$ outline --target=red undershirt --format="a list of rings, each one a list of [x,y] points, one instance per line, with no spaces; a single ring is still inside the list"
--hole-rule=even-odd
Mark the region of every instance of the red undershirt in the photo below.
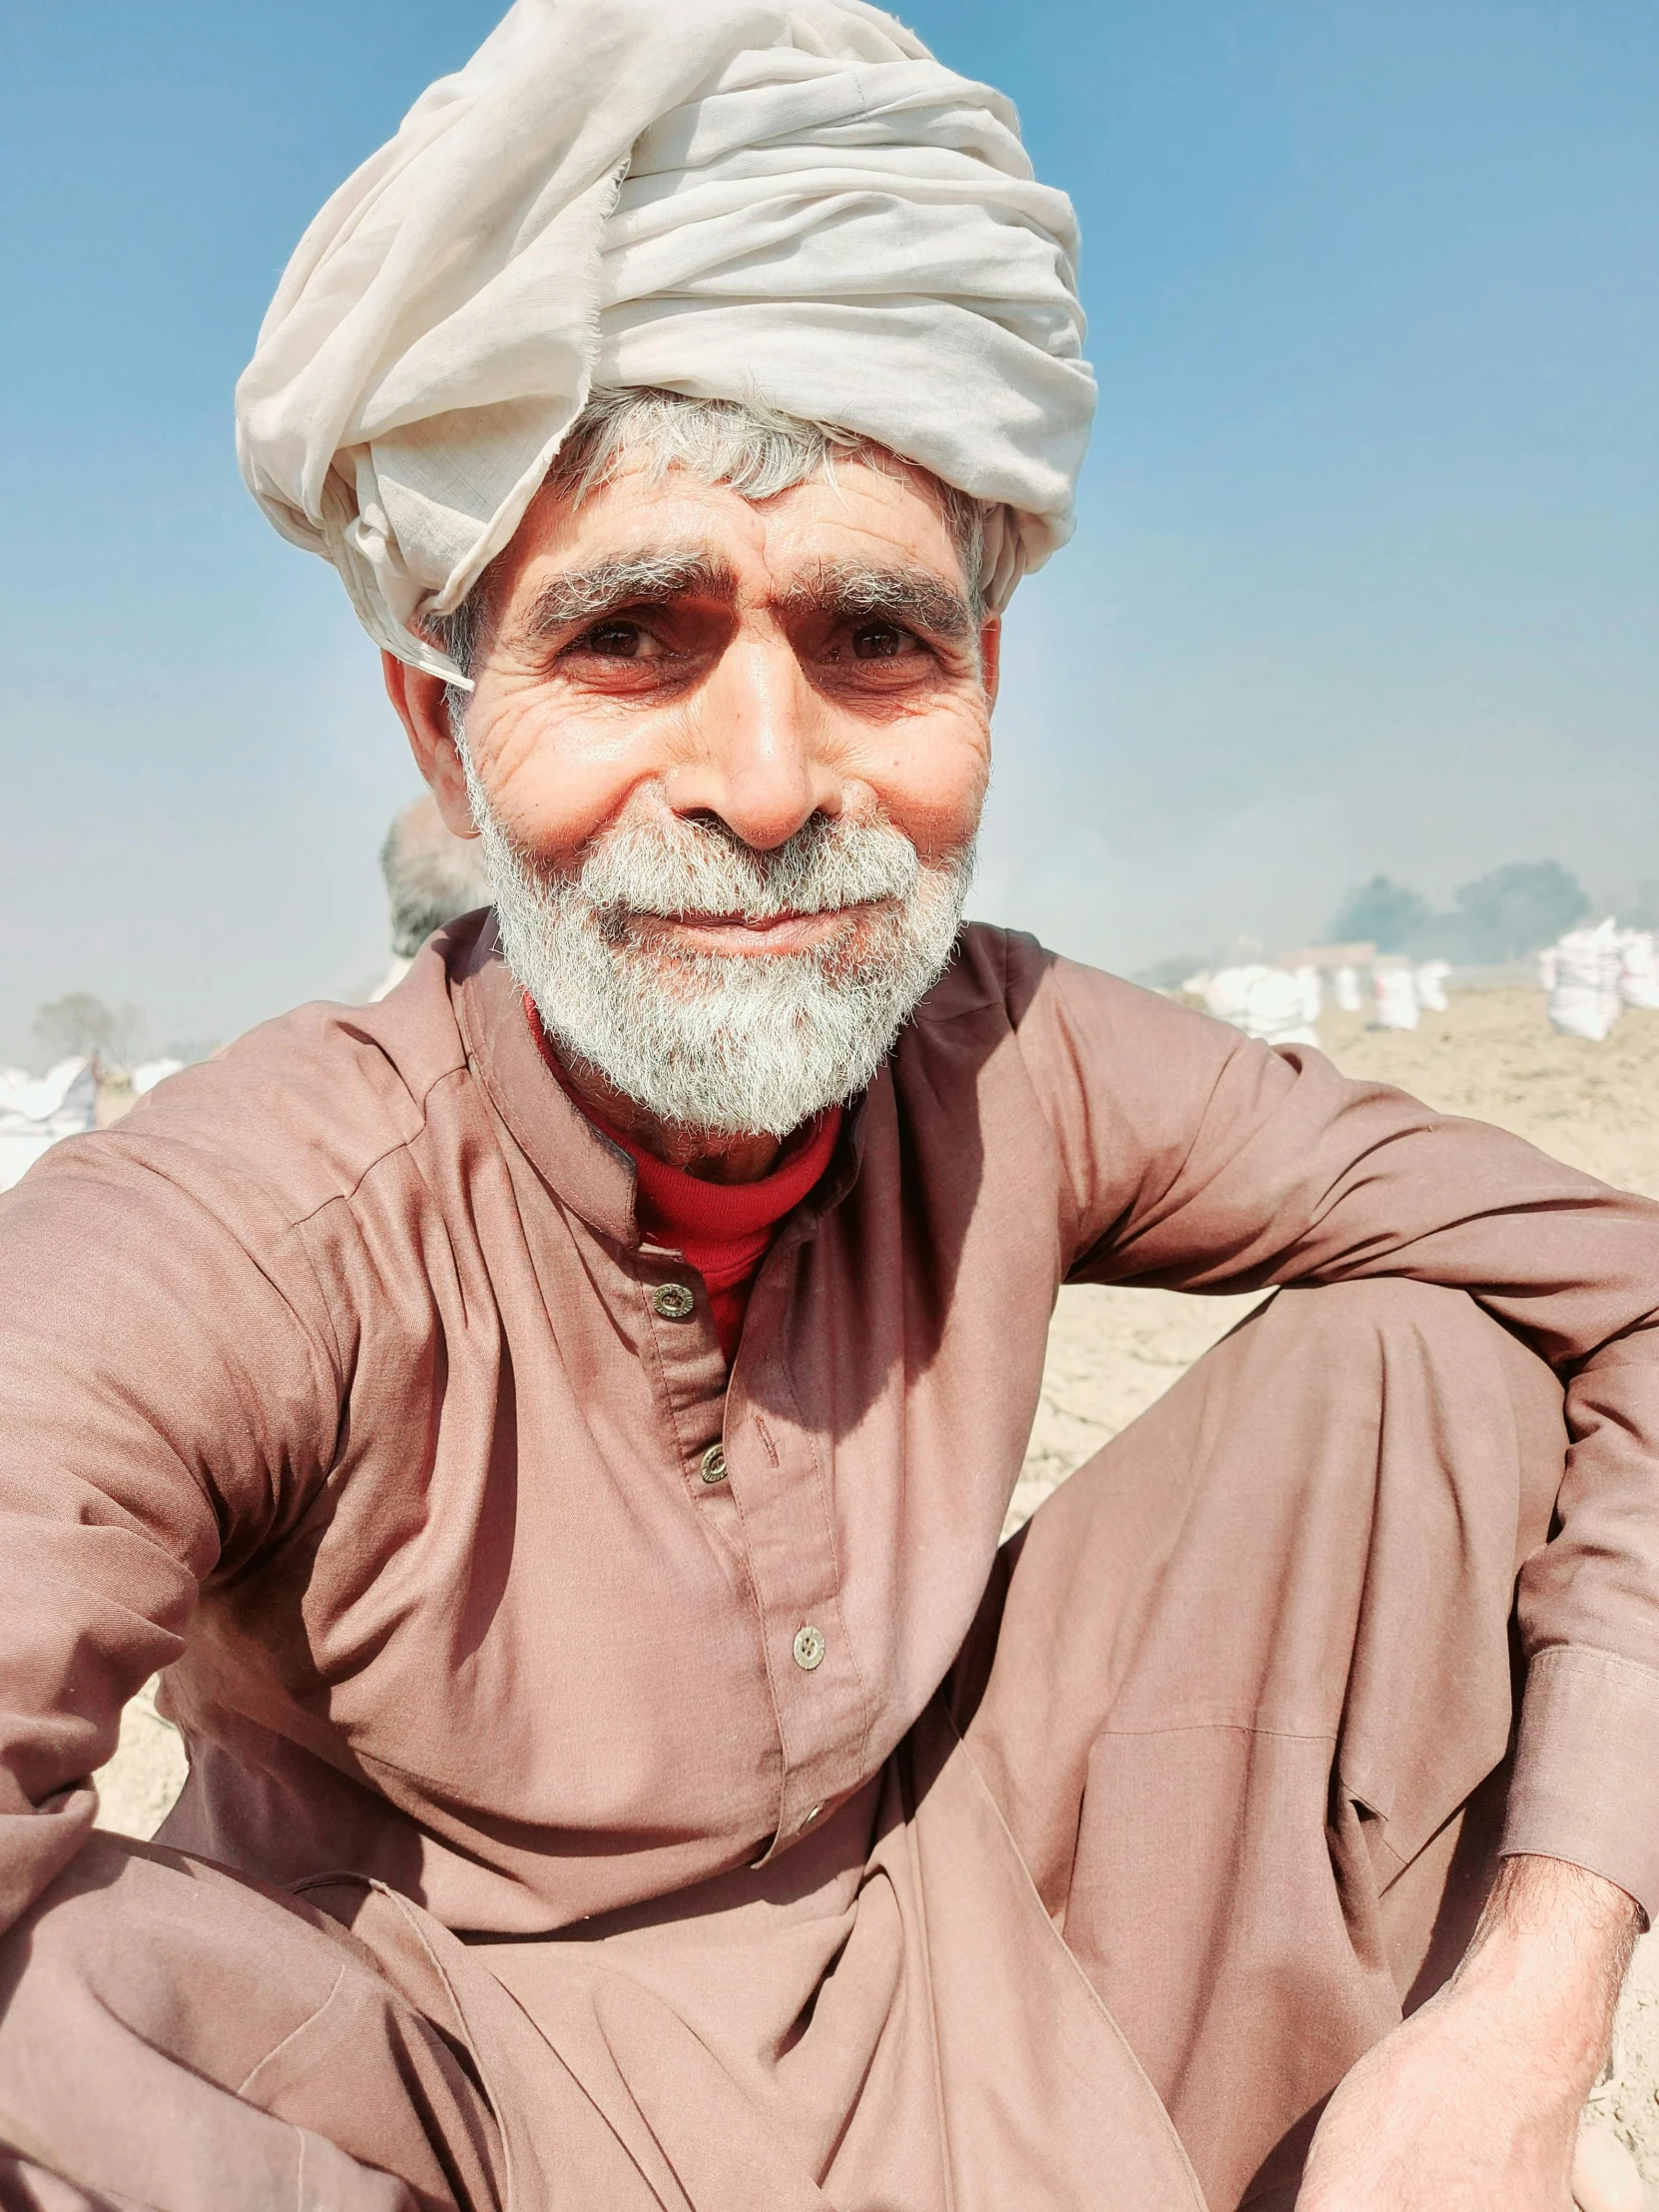
[[[740,1339],[750,1291],[778,1223],[810,1194],[830,1163],[840,1128],[841,1108],[834,1106],[786,1141],[779,1161],[765,1177],[746,1183],[716,1185],[651,1156],[576,1093],[548,1041],[533,1002],[525,994],[525,1010],[542,1058],[587,1119],[634,1160],[637,1168],[636,1218],[654,1240],[680,1251],[705,1280],[722,1354],[730,1367]]]

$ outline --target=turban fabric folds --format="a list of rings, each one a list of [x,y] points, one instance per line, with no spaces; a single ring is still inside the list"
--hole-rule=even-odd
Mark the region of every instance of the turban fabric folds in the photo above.
[[[456,607],[513,533],[592,388],[647,386],[770,405],[867,437],[1003,511],[987,538],[987,585],[993,604],[1065,538],[1094,399],[1075,287],[1076,228],[1066,196],[1034,182],[1010,105],[995,91],[955,76],[887,15],[852,0],[520,0],[468,64],[421,96],[393,139],[342,185],[305,234],[283,277],[237,395],[239,457],[250,488],[284,535],[334,562],[370,635],[404,660],[448,677],[456,672],[410,625]]]

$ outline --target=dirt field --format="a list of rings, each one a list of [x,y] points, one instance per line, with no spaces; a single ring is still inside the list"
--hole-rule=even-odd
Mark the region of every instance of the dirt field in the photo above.
[[[1345,1071],[1397,1084],[1439,1108],[1500,1123],[1573,1165],[1659,1199],[1659,1015],[1629,1012],[1603,1046],[1554,1036],[1545,1023],[1540,992],[1495,988],[1455,995],[1447,1014],[1425,1016],[1417,1033],[1368,1032],[1361,1017],[1326,1016],[1325,1044]],[[1017,1526],[1073,1468],[1139,1413],[1254,1303],[1090,1288],[1063,1292],[1053,1323],[1040,1407],[1008,1525]],[[1623,2008],[1615,2072],[1591,2107],[1635,2152],[1649,2185],[1649,2205],[1659,2201],[1659,1936],[1643,1942]],[[133,1835],[150,1835],[177,1791],[184,1768],[177,1738],[154,1714],[145,1698],[128,1710],[118,1756],[100,1777],[105,1826]]]

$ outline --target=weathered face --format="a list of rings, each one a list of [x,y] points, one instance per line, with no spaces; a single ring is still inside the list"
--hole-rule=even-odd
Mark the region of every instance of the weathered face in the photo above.
[[[602,830],[665,816],[714,816],[756,850],[774,849],[814,815],[885,816],[930,862],[972,836],[986,788],[997,626],[974,626],[954,544],[938,506],[919,479],[842,461],[832,484],[817,480],[759,504],[675,469],[655,483],[628,472],[575,505],[548,494],[536,502],[492,576],[493,614],[466,717],[468,747],[498,823],[541,867],[564,868]],[[463,787],[440,742],[426,768],[452,829],[471,830]],[[741,951],[728,935],[697,940]]]
[[[779,1030],[778,986],[809,965],[821,991],[842,978],[859,987],[897,955],[930,884],[959,883],[986,790],[997,625],[975,622],[953,538],[923,478],[848,461],[822,479],[759,503],[675,469],[654,483],[643,470],[624,473],[580,502],[544,493],[495,569],[464,731],[494,873],[515,865],[523,895],[555,893],[567,903],[534,924],[555,931],[571,922],[572,885],[587,886],[589,931],[668,1003],[706,1002],[708,1052],[750,1018]],[[439,683],[388,662],[388,684],[447,821],[464,834],[474,822]],[[555,1031],[583,984],[567,966],[548,985],[544,1016]],[[570,1040],[635,1097],[650,1092],[647,1077],[608,1066],[588,1035]],[[883,855],[899,851],[919,876],[906,888]],[[664,1093],[654,1109],[693,1111],[690,1093]],[[694,1109],[710,1127],[733,1122],[705,1101]],[[510,958],[509,895],[497,899]],[[640,1024],[638,989],[627,1020]]]

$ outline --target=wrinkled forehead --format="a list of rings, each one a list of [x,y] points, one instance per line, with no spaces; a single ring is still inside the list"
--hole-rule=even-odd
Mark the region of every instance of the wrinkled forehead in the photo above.
[[[497,611],[559,570],[591,570],[612,563],[638,564],[671,549],[682,562],[696,554],[708,578],[718,576],[720,593],[741,599],[795,594],[823,572],[863,569],[930,573],[943,590],[965,598],[971,590],[943,502],[927,472],[890,459],[841,456],[820,476],[763,498],[753,498],[725,483],[710,483],[683,466],[622,465],[600,482],[576,490],[553,481],[537,495],[491,578]]]

